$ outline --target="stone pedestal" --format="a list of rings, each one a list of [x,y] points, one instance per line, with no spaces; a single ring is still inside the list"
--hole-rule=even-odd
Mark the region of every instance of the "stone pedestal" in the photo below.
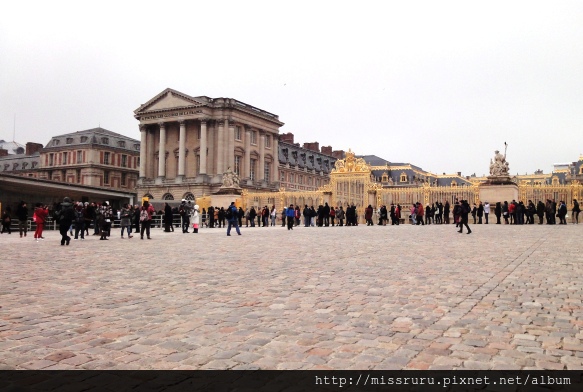
[[[507,201],[510,203],[513,199],[518,201],[518,187],[515,183],[509,184],[504,184],[487,183],[480,185],[479,192],[481,202],[488,202],[492,207],[498,202],[504,203],[502,202]]]
[[[213,194],[211,197],[211,202],[212,206],[217,207],[224,207],[225,209],[230,206],[231,202],[236,202],[237,207],[240,203],[240,197],[242,197],[238,194]]]

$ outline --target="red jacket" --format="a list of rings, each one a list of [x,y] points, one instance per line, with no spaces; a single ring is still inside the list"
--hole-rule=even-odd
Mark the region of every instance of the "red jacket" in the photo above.
[[[37,224],[44,224],[48,215],[48,210],[45,209],[40,207],[37,207],[34,212],[35,218],[36,216],[35,220]]]

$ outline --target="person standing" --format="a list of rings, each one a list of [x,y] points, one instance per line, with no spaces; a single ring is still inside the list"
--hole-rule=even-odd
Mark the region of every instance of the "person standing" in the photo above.
[[[243,207],[239,207],[238,212],[238,221],[239,227],[242,227],[242,220],[245,215],[245,211],[241,208]]]
[[[34,237],[38,242],[39,239],[44,240],[43,233],[44,225],[48,216],[48,206],[44,206],[40,203],[36,203],[36,208],[34,213],[36,217],[36,229]]]
[[[209,228],[214,228],[214,209],[211,205],[208,209],[208,220]]]
[[[468,225],[468,216],[470,211],[470,207],[468,202],[466,200],[462,200],[459,210],[460,210],[459,215],[460,213],[459,220],[459,226],[460,230],[457,232],[462,233],[463,233],[463,226],[465,225],[467,229],[467,234],[471,234],[471,230]]]
[[[450,210],[450,206],[449,201],[446,200],[446,201],[443,207],[443,215],[444,219],[443,220],[444,224],[449,224],[450,222],[449,218]]]
[[[73,208],[73,205],[69,197],[65,197],[57,214],[58,218],[59,226],[59,231],[62,237],[61,240],[61,246],[70,244],[71,237],[68,236],[68,232],[70,227],[72,223],[75,218],[75,212]]]
[[[477,208],[477,206],[474,202],[471,212],[471,214],[473,218],[473,224],[476,224]]]
[[[488,217],[490,213],[490,204],[486,201],[484,205],[484,212],[485,224],[488,224]]]
[[[110,206],[108,201],[105,201],[101,206],[99,210],[100,216],[99,220],[100,224],[100,233],[101,235],[100,240],[107,240],[110,235],[110,232],[112,224],[111,220],[113,215],[111,206]]]
[[[304,219],[304,227],[308,227],[310,226],[310,222],[311,216],[310,210],[307,204],[305,206],[302,214]]]
[[[18,207],[16,213],[16,215],[18,219],[18,228],[20,233],[20,237],[26,237],[27,235],[28,217],[28,209],[26,203],[22,200]]]
[[[173,214],[171,206],[166,202],[165,201],[164,211],[164,215],[163,220],[164,218],[164,232],[169,232],[173,231]],[[183,212],[184,214],[184,209]]]
[[[192,217],[193,231],[193,233],[198,233],[199,227],[199,222],[200,218],[199,213],[199,207],[198,205],[194,205]]]
[[[134,226],[134,230],[136,233],[140,233],[140,214],[141,210],[138,204],[134,205],[132,220],[133,219]]]
[[[330,207],[330,211],[329,215],[330,219],[330,223],[332,227],[336,225],[335,224],[336,211],[334,207]]]
[[[10,216],[11,211],[10,207],[8,207],[3,211],[2,216],[2,228],[0,232],[1,233],[8,232],[8,234],[11,234],[11,214]]]
[[[133,238],[133,236],[131,236],[131,211],[130,207],[126,202],[120,212],[121,239],[122,238],[123,240],[124,236],[124,230],[127,231],[128,240],[129,239]]]
[[[372,220],[373,213],[373,209],[371,205],[369,204],[367,208],[365,210],[365,217],[366,225],[369,226],[373,226],[374,224]]]
[[[328,227],[330,223],[329,216],[330,218],[330,208],[327,202],[326,201],[322,211],[323,221],[323,226]]]
[[[578,202],[575,198],[573,201],[572,216],[572,223],[574,224],[578,224],[578,217],[581,210]]]
[[[74,223],[75,229],[75,235],[74,239],[77,240],[79,237],[79,232],[81,235],[81,240],[84,240],[84,236],[85,230],[84,225],[85,221],[83,204],[82,203],[78,203],[74,208],[75,208],[75,219]]]
[[[293,204],[290,204],[286,211],[287,225],[287,229],[289,230],[293,230],[293,228],[295,217],[295,210]]]
[[[504,203],[502,207],[503,216],[504,218],[505,224],[509,224],[510,207],[507,201],[504,201]]]
[[[480,201],[478,206],[477,213],[478,220],[478,224],[482,224],[482,219],[484,212],[484,207],[481,201]]]
[[[345,213],[342,206],[340,206],[336,215],[337,217],[339,227],[340,226],[344,226]]]
[[[565,202],[561,200],[558,204],[558,208],[557,215],[559,217],[560,223],[558,224],[562,224],[566,225],[567,223],[566,219],[567,211],[568,211]]]
[[[541,225],[543,224],[543,220],[545,213],[545,205],[540,199],[537,203],[536,210],[539,220],[539,225]]]
[[[497,224],[501,224],[502,206],[500,202],[497,202],[495,206],[495,215],[497,219],[496,225]]]
[[[190,199],[188,202],[184,199],[182,199],[181,204],[179,208],[179,214],[181,218],[182,230],[183,233],[189,233],[188,228],[189,230],[190,222],[190,216],[192,211],[192,207]]]
[[[227,236],[230,236],[231,227],[234,226],[238,235],[242,235],[241,234],[238,224],[238,211],[236,205],[235,207],[235,202],[231,202],[230,206],[229,206],[225,212],[225,217],[228,221]]]
[[[249,222],[250,220],[251,227],[255,227],[255,219],[257,214],[255,210],[254,206],[252,206],[249,212]]]
[[[417,225],[422,224],[420,225],[425,225],[424,222],[424,216],[425,212],[423,206],[420,202],[417,202],[416,211],[416,213]]]
[[[147,239],[151,239],[150,235],[150,231],[152,219],[152,215],[155,213],[155,209],[148,201],[144,201],[144,202],[140,210],[140,216],[141,230],[140,232],[142,241],[144,238],[144,233],[146,231]]]

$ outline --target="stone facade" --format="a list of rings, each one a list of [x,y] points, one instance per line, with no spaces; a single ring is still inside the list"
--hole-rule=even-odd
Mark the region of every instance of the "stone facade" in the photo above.
[[[168,88],[138,108],[134,113],[139,125],[141,135],[140,166],[138,189],[138,196],[146,196],[156,199],[174,199],[198,197],[215,193],[222,184],[222,174],[230,168],[239,176],[241,189],[275,190],[279,189],[278,167],[278,143],[279,129],[283,124],[276,115],[230,98],[211,98],[204,96],[193,97]]]

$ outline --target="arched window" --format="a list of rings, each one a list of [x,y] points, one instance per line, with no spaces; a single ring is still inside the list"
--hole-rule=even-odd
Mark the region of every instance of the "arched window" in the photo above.
[[[165,200],[174,200],[174,198],[172,194],[168,193],[167,193],[163,195],[162,199]]]
[[[147,200],[152,200],[154,199],[152,195],[150,194],[146,194],[142,197],[145,198],[149,199]]]
[[[184,194],[183,198],[186,200],[194,201],[195,200],[195,196],[192,193],[188,192],[185,194]]]
[[[456,181],[452,181],[451,186],[453,187],[457,186],[457,182]]]

